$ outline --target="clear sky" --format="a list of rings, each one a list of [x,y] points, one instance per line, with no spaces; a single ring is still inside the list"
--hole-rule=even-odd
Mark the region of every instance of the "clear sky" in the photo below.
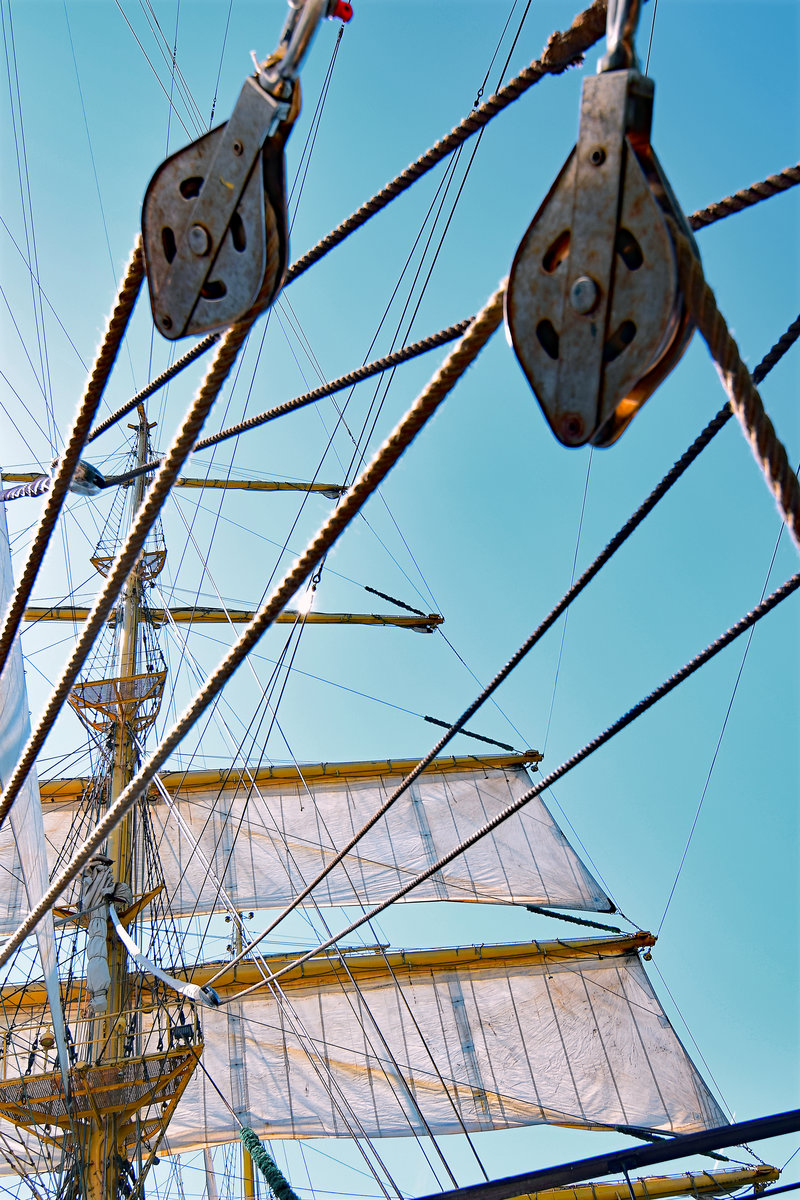
[[[724,402],[724,393],[700,337],[618,443],[606,451],[566,450],[555,442],[501,330],[327,561],[314,605],[320,610],[381,611],[364,584],[446,618],[441,636],[382,629],[307,629],[293,666],[265,757],[276,762],[408,757],[429,750],[437,734],[420,716],[454,719],[524,639]],[[640,929],[662,930],[650,972],[677,1030],[737,1120],[793,1108],[798,1095],[798,603],[796,595],[758,625],[746,655],[743,638],[559,784],[549,801],[580,839],[622,911]],[[220,0],[23,0],[0,0],[7,65],[2,84],[0,452],[4,469],[46,467],[52,456],[48,406],[62,435],[70,422],[138,225],[143,189],[163,157],[229,114],[255,51],[271,51],[283,20],[284,4]],[[396,329],[410,341],[476,312],[507,271],[519,241],[575,141],[581,80],[596,65],[597,49],[582,68],[542,81],[462,153],[417,283],[412,283],[448,164],[439,167],[289,288],[268,320],[262,318],[206,426],[209,432],[306,390],[388,350]],[[506,743],[543,750],[552,770],[797,570],[797,552],[781,529],[776,509],[738,427],[731,423],[469,727]],[[333,22],[322,27],[303,72],[304,107],[287,150],[295,258],[468,113],[480,88],[493,91],[524,11],[507,0],[360,0],[341,42],[308,163],[303,154],[339,30]],[[798,160],[800,11],[795,2],[662,0],[656,11],[648,69],[656,84],[653,143],[683,208],[688,213]],[[300,509],[297,497],[182,492],[164,513],[169,559],[161,584],[166,601],[252,604],[328,514],[330,501],[314,496]],[[698,233],[705,271],[751,368],[799,313],[798,189]],[[342,480],[353,450],[341,426],[322,459],[337,414],[331,401],[221,446],[190,465],[194,475]],[[378,931],[396,944],[423,945],[572,935],[571,927],[525,913],[442,904],[386,913]],[[96,582],[88,558],[110,502],[73,499],[42,572],[36,595],[90,597]],[[538,1129],[479,1138],[491,1174],[504,1174],[618,1146],[621,1139]],[[106,396],[109,412],[168,364],[173,347],[155,334],[144,294]],[[762,394],[795,467],[800,463],[796,347],[763,383]],[[539,54],[552,30],[566,28],[578,7],[563,0],[532,0],[505,79]],[[395,373],[368,444],[376,448],[442,358],[440,350]],[[34,718],[72,637],[50,651],[53,627],[25,635]],[[156,445],[166,447],[202,372],[197,365],[150,402]],[[387,1150],[410,1194],[436,1186],[403,1143]],[[215,731],[187,739],[176,762],[215,763],[228,751]],[[88,458],[110,474],[124,462],[125,426],[96,441]],[[7,509],[19,568],[39,501],[19,501]],[[230,638],[209,627],[191,639],[200,674],[212,669]],[[42,773],[83,769],[51,761],[76,744],[80,728],[72,717],[47,745]],[[265,637],[253,662],[262,682],[286,640],[280,628]],[[367,383],[349,403],[347,426],[360,431],[376,391]],[[193,681],[175,646],[165,652],[176,677],[178,712]],[[230,688],[229,703],[242,715],[258,694],[251,677]],[[759,1148],[781,1166],[800,1138]],[[645,58],[655,10],[645,5],[637,47]],[[340,1191],[369,1191],[369,1181],[343,1175]],[[413,262],[370,349],[405,262]],[[430,266],[469,163],[468,173],[434,266]],[[455,1149],[460,1181],[471,1180],[469,1162]],[[470,753],[478,744],[458,737],[451,752]],[[697,815],[682,871],[667,905]]]

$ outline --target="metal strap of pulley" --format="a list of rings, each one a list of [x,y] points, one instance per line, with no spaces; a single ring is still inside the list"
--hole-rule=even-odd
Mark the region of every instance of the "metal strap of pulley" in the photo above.
[[[568,446],[613,444],[686,349],[692,330],[678,284],[676,258],[664,215],[671,216],[695,246],[692,235],[650,143],[654,87],[652,81],[640,73],[632,45],[640,0],[609,0],[606,53],[596,76],[587,78],[583,86],[578,142],[526,233],[513,262],[506,298],[506,324],[512,347],[557,439]]]
[[[347,0],[302,0],[291,5],[277,51],[245,83],[230,119],[170,157],[157,169],[146,191],[142,214],[143,244],[154,324],[168,340],[219,329],[269,306],[281,287],[288,260],[288,232],[283,148],[300,109],[299,67],[323,16],[335,16],[348,21],[353,12]]]

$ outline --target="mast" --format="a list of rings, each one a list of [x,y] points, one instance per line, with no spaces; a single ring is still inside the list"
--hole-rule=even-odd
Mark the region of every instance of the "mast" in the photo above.
[[[119,1115],[113,1111],[103,1116],[99,1111],[90,1125],[86,1175],[88,1200],[115,1200],[119,1193],[121,1162],[119,1142]],[[102,1040],[109,1043],[110,1059],[117,1061],[123,1060],[126,1029],[123,1013],[126,1007],[128,974],[126,950],[109,930],[106,937],[109,982],[107,1015],[102,1024]],[[137,673],[137,641],[141,612],[142,584],[137,565],[131,572],[123,592],[122,623],[118,660],[118,673],[121,682],[132,679]],[[120,704],[117,709],[114,732],[114,755],[107,800],[109,807],[135,774],[137,754],[126,704]],[[108,841],[108,860],[115,884],[123,883],[130,891],[132,883],[134,809],[130,811],[112,832]],[[148,426],[144,406],[138,408],[139,424],[131,427],[137,434],[136,466],[141,467],[147,460]],[[146,476],[141,474],[134,480],[130,519],[131,525],[144,496]]]

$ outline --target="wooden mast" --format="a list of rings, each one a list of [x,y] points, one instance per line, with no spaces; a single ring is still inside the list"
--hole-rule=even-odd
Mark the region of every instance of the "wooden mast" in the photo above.
[[[116,1200],[119,1193],[120,1171],[123,1147],[119,1143],[120,1114],[112,1112],[98,1113],[90,1126],[86,1170],[88,1200]],[[123,1060],[126,1031],[123,1014],[127,1006],[128,974],[126,951],[109,927],[107,951],[110,980],[108,1008],[103,1025],[103,1040],[108,1046],[108,1058],[113,1061]],[[137,673],[137,646],[142,594],[142,583],[136,565],[129,575],[123,595],[123,614],[117,672],[121,680],[132,679]],[[127,716],[127,706],[121,704],[117,707],[114,737],[114,756],[107,802],[109,807],[135,774],[137,754]],[[109,836],[108,853],[115,882],[132,885],[134,809],[131,809]],[[139,424],[132,427],[137,433],[137,467],[147,462],[148,434],[149,428],[142,405],[138,407]],[[144,496],[147,476],[141,475],[134,480],[130,518],[131,524]]]

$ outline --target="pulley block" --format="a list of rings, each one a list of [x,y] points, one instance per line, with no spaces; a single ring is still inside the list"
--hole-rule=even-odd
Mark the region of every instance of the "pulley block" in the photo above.
[[[299,82],[293,82],[289,101],[276,98],[261,86],[257,77],[247,78],[230,120],[169,157],[157,170],[146,191],[142,217],[143,244],[154,324],[168,340],[219,329],[269,305],[279,290],[287,266],[288,244],[283,146],[299,107]]]
[[[664,216],[669,215],[689,238],[696,254],[694,240],[650,143],[653,99],[653,82],[634,69],[606,70],[584,82],[578,142],[529,227],[513,261],[506,298],[506,322],[510,341],[556,438],[567,446],[612,444],[685,351],[693,330],[679,289],[675,254]]]

